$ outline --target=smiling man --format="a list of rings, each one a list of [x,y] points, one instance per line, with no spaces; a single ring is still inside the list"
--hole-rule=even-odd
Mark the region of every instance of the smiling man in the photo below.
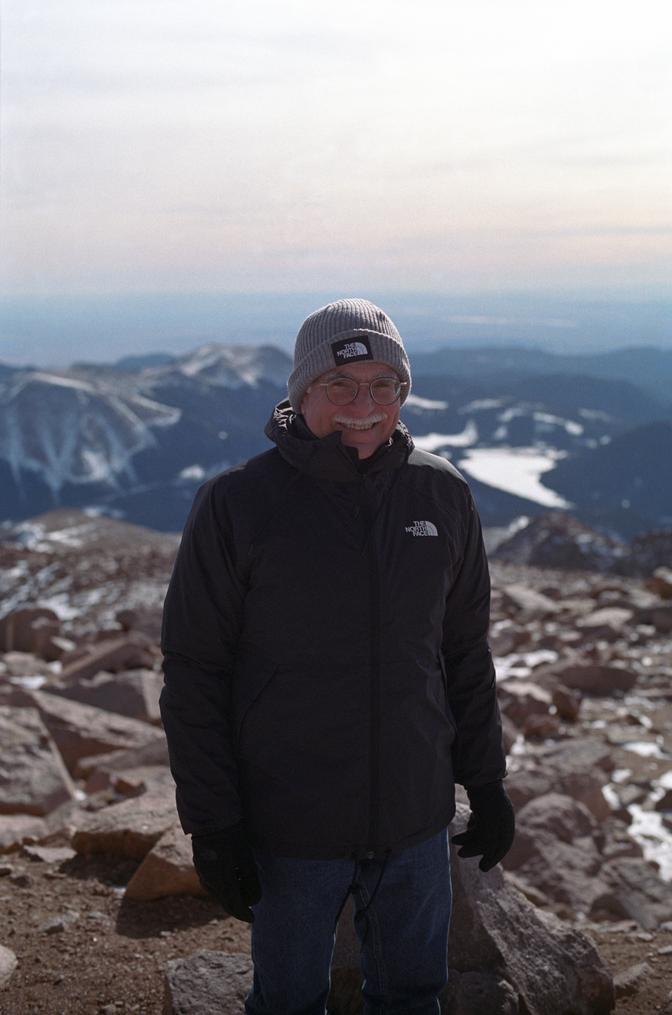
[[[504,856],[513,841],[514,813],[502,784],[505,768],[494,675],[488,644],[489,578],[478,517],[466,482],[446,460],[417,449],[398,415],[412,385],[408,358],[398,329],[382,310],[366,300],[344,298],[311,314],[298,333],[287,401],[277,406],[265,431],[276,447],[207,482],[198,493],[185,530],[165,604],[163,639],[165,683],[161,703],[182,827],[192,835],[194,862],[202,882],[230,914],[252,923],[253,986],[244,1007],[248,1015],[325,1015],[336,923],[349,894],[354,898],[356,930],[361,942],[364,1010],[368,1013],[437,1013],[447,975],[447,940],[452,898],[446,828],[454,813],[454,781],[467,788],[472,812],[467,831],[456,837],[462,857],[481,856],[480,868],[487,871]]]

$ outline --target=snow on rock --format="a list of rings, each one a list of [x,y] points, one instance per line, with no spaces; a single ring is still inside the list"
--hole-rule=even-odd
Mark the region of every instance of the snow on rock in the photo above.
[[[217,343],[211,343],[202,346],[173,363],[163,367],[152,368],[145,372],[158,378],[177,372],[187,377],[197,377],[212,385],[235,388],[247,385],[256,386],[261,379],[276,384],[283,383],[291,369],[291,361],[287,354],[276,348],[268,346],[228,345]]]

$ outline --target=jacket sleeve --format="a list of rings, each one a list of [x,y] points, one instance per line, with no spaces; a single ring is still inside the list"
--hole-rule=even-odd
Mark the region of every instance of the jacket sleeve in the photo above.
[[[457,732],[453,752],[453,762],[455,781],[469,787],[483,785],[504,778],[506,771],[500,715],[496,697],[495,672],[487,639],[490,607],[490,578],[479,518],[471,494],[467,489],[467,498],[463,555],[455,580],[446,602],[444,622],[443,654],[446,668],[448,702],[455,720]]]
[[[199,489],[186,524],[165,601],[162,630],[162,649],[164,656],[164,684],[160,699],[160,709],[167,739],[171,769],[176,785],[176,803],[184,832],[207,833],[225,828],[242,820],[237,770],[234,754],[230,705],[235,651],[242,620],[244,585],[238,574],[225,498],[214,480]]]

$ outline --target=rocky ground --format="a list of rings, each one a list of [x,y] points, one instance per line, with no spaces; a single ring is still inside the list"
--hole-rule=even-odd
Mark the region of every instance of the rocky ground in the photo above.
[[[189,861],[187,839],[177,830],[157,703],[160,684],[158,640],[159,612],[176,540],[74,512],[56,512],[9,534],[0,545],[0,813],[0,900],[5,917],[0,932],[0,1015],[163,1011],[166,963],[204,950],[249,954],[249,930],[202,896]],[[494,563],[492,643],[500,678],[500,698],[510,756],[509,789],[518,812],[518,837],[497,882],[486,881],[480,914],[490,937],[454,946],[455,981],[462,984],[461,1005],[446,1010],[466,1012],[469,975],[496,939],[497,964],[529,1006],[534,990],[501,939],[502,921],[516,921],[537,940],[547,934],[547,967],[557,964],[570,989],[569,939],[592,971],[583,993],[600,999],[576,1009],[558,1004],[553,1012],[672,1013],[672,576],[663,568],[644,578]],[[615,1006],[605,1007],[605,969],[615,980]],[[517,1011],[500,1002],[487,1011]]]

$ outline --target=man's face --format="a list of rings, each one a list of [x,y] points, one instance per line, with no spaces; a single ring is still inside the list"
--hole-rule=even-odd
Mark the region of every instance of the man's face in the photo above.
[[[369,382],[380,377],[391,377],[399,379],[395,371],[385,364],[373,362],[357,362],[344,367],[328,371],[312,382],[301,403],[301,411],[310,430],[319,438],[340,430],[342,444],[356,448],[360,459],[369,458],[381,444],[386,442],[392,434],[399,418],[400,404],[399,397],[390,405],[381,405],[374,402],[366,385],[361,384],[355,401],[343,406],[332,404],[327,397],[326,389],[319,384],[340,377],[346,377],[359,382]]]

